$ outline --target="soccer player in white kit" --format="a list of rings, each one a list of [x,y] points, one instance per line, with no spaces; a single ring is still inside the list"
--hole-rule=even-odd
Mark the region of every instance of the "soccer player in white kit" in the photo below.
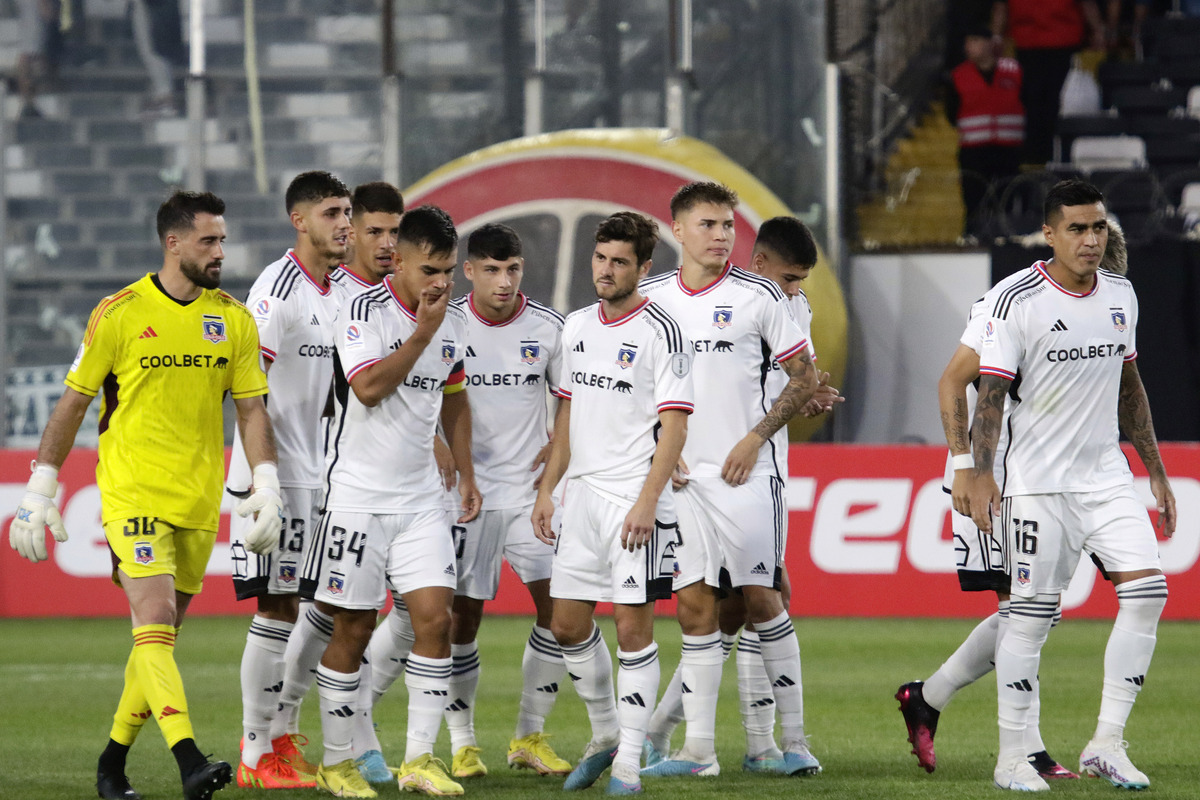
[[[243,517],[230,520],[234,587],[238,599],[256,598],[257,612],[251,623],[241,665],[243,728],[241,761],[237,773],[238,787],[274,788],[315,787],[313,770],[297,746],[303,739],[282,720],[275,724],[285,668],[285,652],[298,618],[300,571],[318,519],[321,496],[321,467],[324,459],[321,421],[333,373],[333,321],[337,306],[327,277],[346,256],[351,230],[351,194],[343,182],[327,172],[313,170],[294,177],[285,194],[285,205],[296,234],[295,246],[265,269],[252,286],[246,302],[258,327],[263,365],[271,391],[268,409],[276,435],[284,519],[277,550],[264,556],[247,552],[243,540],[249,524]],[[252,475],[239,439],[235,438],[227,485],[231,493],[242,497],[251,489]]]
[[[562,653],[550,629],[551,610],[550,583],[553,549],[536,538],[530,524],[539,471],[549,453],[547,391],[557,396],[561,380],[563,316],[519,291],[524,267],[521,240],[513,228],[489,222],[469,235],[463,273],[471,281],[472,291],[451,304],[462,311],[466,322],[466,365],[472,423],[473,453],[477,482],[485,501],[478,519],[454,527],[459,570],[451,637],[453,668],[446,715],[453,754],[452,773],[456,778],[486,775],[474,731],[476,693],[480,677],[480,660],[476,639],[486,601],[496,597],[504,557],[531,593],[537,616],[522,658],[523,682],[520,715],[507,755],[508,764],[547,774],[567,775],[572,767],[552,750],[542,729],[566,672]]]
[[[350,260],[329,273],[329,282],[337,308],[358,293],[377,286],[392,273],[400,219],[404,207],[401,194],[394,186],[382,181],[363,184],[355,188],[351,200],[353,234]],[[279,708],[272,726],[272,737],[296,733],[299,706],[315,678],[317,666],[332,634],[333,621],[313,604],[305,602],[284,655],[285,663],[282,688],[279,693]],[[370,667],[364,658],[361,685],[363,693],[356,722],[353,755],[360,772],[367,781],[374,784],[391,783],[394,779],[383,757],[371,714]],[[326,409],[324,420],[324,450],[328,450],[333,409]]]
[[[697,399],[693,434],[685,447],[681,466],[688,483],[676,493],[684,539],[677,552],[678,568],[674,582],[683,637],[681,668],[687,734],[682,750],[647,769],[648,774],[716,775],[719,771],[715,750],[715,709],[723,660],[717,608],[718,591],[740,589],[759,637],[762,656],[771,681],[783,731],[783,757],[788,774],[815,774],[820,768],[804,737],[799,644],[779,592],[786,534],[783,484],[773,436],[811,399],[818,384],[805,335],[788,308],[786,296],[774,282],[732,266],[728,260],[734,244],[735,193],[721,184],[700,182],[684,185],[672,199],[673,234],[682,247],[680,269],[643,282],[642,291],[676,318],[694,344]],[[790,378],[781,395],[772,404],[765,386],[773,358]]]
[[[334,632],[317,671],[325,752],[317,783],[338,796],[376,797],[352,759],[354,722],[359,701],[360,665],[390,586],[402,596],[411,615],[416,640],[407,661],[405,681],[409,693],[406,754],[397,776],[400,788],[432,794],[462,794],[462,787],[448,777],[444,763],[432,755],[451,675],[449,632],[451,603],[457,580],[451,527],[455,518],[443,508],[442,488],[431,450],[439,421],[460,469],[461,524],[477,517],[481,501],[471,465],[470,411],[465,393],[463,317],[458,309],[449,308],[457,235],[449,215],[434,206],[423,206],[407,211],[400,224],[395,273],[376,288],[358,294],[340,308],[336,322],[335,395],[339,406],[326,474],[327,497],[318,538],[305,565],[303,580],[321,609],[334,618]]]
[[[719,625],[724,659],[736,647],[740,713],[747,738],[747,754],[743,761],[743,770],[761,772],[783,772],[788,767],[774,739],[775,713],[773,693],[762,659],[758,636],[752,625],[747,625],[739,638],[738,633],[746,622],[745,606],[740,595],[732,593],[721,599]],[[788,298],[794,316],[807,337],[811,327],[812,309],[801,286],[817,262],[817,248],[810,230],[796,217],[782,216],[767,220],[760,225],[747,269],[775,282]],[[653,714],[644,751],[647,766],[652,766],[667,757],[672,731],[684,720],[681,670],[677,669]],[[836,388],[828,385],[829,373],[818,372],[818,391],[801,412],[810,417],[831,411],[833,406],[845,400]],[[767,395],[772,403],[785,389],[789,377],[773,359],[767,378]],[[775,434],[775,450],[779,475],[787,475],[788,435],[786,425]],[[790,590],[786,568],[781,572],[783,601],[786,608]],[[676,479],[677,489],[687,482]],[[810,341],[810,355],[817,360]]]
[[[564,790],[587,789],[612,765],[608,794],[641,793],[640,753],[661,675],[652,630],[654,600],[669,597],[679,531],[671,491],[664,491],[682,451],[692,406],[691,345],[671,316],[638,293],[638,281],[647,274],[658,235],[655,222],[639,214],[618,211],[599,225],[590,267],[599,302],[569,315],[562,336],[564,378],[552,449],[531,517],[536,535],[546,543],[556,542],[550,591],[554,599],[551,626],[578,694],[586,703],[593,735],[577,767],[566,778]],[[611,658],[593,618],[596,602],[612,602],[617,630],[619,668],[614,699]],[[553,491],[564,474],[567,479],[561,533],[553,532]]]
[[[1083,552],[1089,553],[1114,584],[1120,606],[1105,654],[1102,698],[1096,731],[1080,755],[1080,772],[1103,777],[1122,788],[1147,788],[1150,780],[1130,762],[1122,733],[1153,654],[1158,620],[1168,596],[1153,529],[1118,443],[1118,427],[1128,436],[1148,471],[1164,535],[1174,534],[1175,500],[1158,451],[1147,398],[1136,366],[1137,299],[1128,279],[1098,270],[1108,237],[1103,194],[1085,181],[1067,180],[1053,186],[1045,200],[1043,231],[1055,258],[1003,280],[986,295],[991,307],[981,346],[979,391],[973,423],[974,472],[968,494],[969,511],[980,529],[990,531],[995,513],[1010,552],[1011,584],[1010,620],[996,653],[1000,742],[994,782],[1003,789],[1043,791],[1049,787],[1027,760],[1024,735],[1031,690],[1038,680],[1038,663],[1055,611]],[[1003,494],[992,474],[1007,395],[1012,397]]]
[[[993,670],[996,646],[1008,624],[1010,577],[1002,539],[994,532],[982,532],[970,517],[967,493],[974,464],[971,456],[968,424],[975,405],[975,384],[979,378],[979,359],[988,306],[983,297],[972,306],[966,331],[939,381],[938,390],[940,411],[949,449],[943,489],[952,496],[952,524],[960,585],[963,591],[996,590],[999,610],[979,623],[957,649],[928,680],[904,683],[896,693],[909,735],[908,739],[921,767],[932,773],[936,766],[934,739],[941,711],[958,692]],[[1026,751],[1037,772],[1045,779],[1069,779],[1079,777],[1049,756],[1040,734],[1040,697],[1035,686],[1026,723]],[[1124,234],[1116,221],[1108,220],[1109,239],[1099,268],[1124,277],[1128,268]],[[1003,452],[1007,447],[1007,434],[1002,426],[995,462],[996,483],[1003,485]],[[1053,625],[1061,617],[1061,608],[1056,613]]]

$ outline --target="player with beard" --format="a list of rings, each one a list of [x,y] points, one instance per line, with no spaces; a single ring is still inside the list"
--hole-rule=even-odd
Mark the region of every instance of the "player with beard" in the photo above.
[[[238,599],[256,598],[257,612],[251,623],[241,665],[243,728],[241,762],[236,776],[239,787],[274,788],[315,787],[315,769],[302,756],[296,717],[298,696],[286,715],[280,714],[285,662],[299,663],[316,626],[298,626],[300,572],[319,515],[324,457],[322,419],[333,376],[333,322],[338,303],[328,278],[346,256],[351,232],[351,193],[341,181],[327,172],[313,171],[297,175],[286,190],[285,205],[296,234],[295,246],[265,269],[252,286],[247,302],[259,330],[260,350],[272,393],[268,409],[278,441],[280,482],[286,516],[273,553],[249,556],[243,542],[244,524],[232,523],[230,531],[234,586]],[[234,496],[243,496],[255,481],[241,449],[234,443],[227,488]],[[304,616],[331,625],[310,607]]]
[[[113,580],[125,590],[131,612],[134,645],[125,669],[125,682],[108,743],[98,762],[96,790],[102,799],[138,799],[125,774],[126,755],[147,718],[153,716],[178,762],[185,800],[205,800],[233,778],[229,763],[208,761],[196,746],[182,681],[173,653],[176,637],[191,599],[199,593],[219,523],[223,451],[222,399],[232,394],[246,453],[257,475],[255,493],[237,507],[240,515],[259,514],[245,533],[246,548],[264,553],[276,543],[282,512],[271,423],[263,402],[268,386],[259,364],[257,330],[246,308],[219,289],[225,236],[224,203],[211,193],[177,192],[158,209],[157,226],[164,253],[163,268],[103,300],[93,312],[62,395],[44,431],[29,486],[10,528],[10,542],[19,554],[35,562],[46,559],[45,529],[48,525],[59,543],[68,539],[55,503],[58,470],[68,455],[91,399],[103,391],[97,471],[103,526],[113,557]]]

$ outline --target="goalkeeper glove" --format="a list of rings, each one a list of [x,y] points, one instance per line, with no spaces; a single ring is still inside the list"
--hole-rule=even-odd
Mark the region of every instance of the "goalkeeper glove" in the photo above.
[[[68,535],[63,525],[59,511],[55,504],[54,498],[58,490],[58,468],[47,465],[40,465],[34,462],[32,475],[27,485],[26,493],[18,508],[9,530],[10,545],[18,554],[34,563],[48,559],[45,537],[45,529],[48,525],[57,542],[67,542]]]
[[[265,461],[254,467],[253,474],[253,493],[235,508],[237,515],[245,517],[255,514],[255,522],[244,536],[244,544],[247,549],[258,555],[268,554],[279,547],[281,530],[284,522],[284,516],[276,465]]]

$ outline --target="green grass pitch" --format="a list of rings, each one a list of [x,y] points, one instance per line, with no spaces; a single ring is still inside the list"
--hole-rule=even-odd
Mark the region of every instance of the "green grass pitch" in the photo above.
[[[796,619],[803,654],[807,733],[825,772],[809,779],[743,775],[740,770],[744,741],[738,716],[734,667],[727,664],[718,714],[718,753],[724,771],[720,777],[653,779],[643,785],[650,796],[789,798],[999,798],[990,781],[996,748],[994,683],[991,676],[961,693],[943,713],[937,737],[938,770],[927,776],[911,756],[893,694],[900,682],[928,676],[973,627],[970,621]],[[95,759],[105,742],[130,643],[128,624],[122,620],[0,621],[0,797],[39,800],[93,797]],[[1132,759],[1153,781],[1149,793],[1158,798],[1200,798],[1200,784],[1190,770],[1199,752],[1196,664],[1200,662],[1200,624],[1162,623],[1149,678],[1126,731]],[[466,783],[466,796],[481,798],[555,797],[562,780],[507,770],[504,759],[519,700],[521,655],[529,624],[528,618],[486,618],[480,637],[483,668],[475,727],[491,775]],[[178,653],[200,748],[236,765],[240,732],[239,665],[248,618],[191,619],[181,634]],[[1111,623],[1068,620],[1053,631],[1042,661],[1043,733],[1050,752],[1071,769],[1093,728],[1099,700],[1103,651]],[[129,775],[146,800],[180,797],[177,771],[156,727],[150,723],[131,754]],[[546,727],[560,753],[573,761],[586,743],[588,726],[583,704],[566,686]],[[405,694],[400,684],[376,711],[388,762],[398,763],[403,750]],[[665,685],[679,657],[679,634],[672,619],[659,619],[657,629]],[[1097,779],[1053,783],[1052,794],[1065,797],[1112,797],[1120,791]],[[318,708],[314,689],[303,708],[303,729],[313,740],[307,755],[320,760]],[[231,786],[217,795],[223,799],[263,795]],[[317,790],[270,793],[276,799],[319,796]],[[448,742],[444,729],[437,753],[449,762]],[[602,620],[608,645],[616,646],[610,620]],[[396,787],[382,787],[380,797],[399,797]],[[589,792],[602,794],[603,781]]]

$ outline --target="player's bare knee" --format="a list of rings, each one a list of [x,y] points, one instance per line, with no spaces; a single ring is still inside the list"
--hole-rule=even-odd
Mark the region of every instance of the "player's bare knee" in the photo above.
[[[472,598],[455,596],[451,618],[450,640],[454,644],[468,644],[476,640],[483,613],[483,601]]]
[[[736,634],[747,620],[747,610],[743,597],[735,593],[722,598],[719,604],[719,629],[724,633],[731,635]]]
[[[780,592],[770,587],[762,586],[746,586],[742,589],[747,611],[747,619],[753,623],[763,623],[774,619],[785,611]]]
[[[718,630],[718,606],[716,596],[710,587],[699,581],[686,587],[677,592],[677,615],[682,631],[685,635],[701,636],[710,634]]]
[[[257,598],[257,614],[267,619],[294,624],[298,618],[299,610],[299,597],[295,595],[262,595]]]

